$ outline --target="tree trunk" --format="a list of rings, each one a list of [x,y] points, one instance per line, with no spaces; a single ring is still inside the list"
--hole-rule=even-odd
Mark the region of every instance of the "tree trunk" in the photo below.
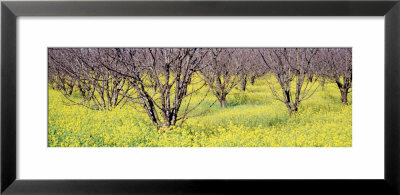
[[[347,105],[348,103],[347,94],[348,96],[348,89],[342,89],[340,90],[341,92],[341,100],[344,105]]]
[[[242,74],[241,73],[240,79],[241,83],[240,81],[240,87],[241,91],[245,91],[246,90],[247,80],[247,76]]]
[[[312,75],[308,77],[308,81],[311,82],[313,82],[313,75]]]
[[[70,87],[68,90],[68,96],[71,96],[73,91],[73,87]]]
[[[296,114],[298,110],[298,108],[297,107],[293,107],[290,111],[290,115],[292,115],[292,116]]]
[[[321,81],[320,80],[321,89],[324,90],[325,88],[325,83],[326,81],[324,77],[323,77]]]
[[[256,77],[257,76],[251,76],[250,81],[251,85],[254,85]]]
[[[226,96],[224,97],[222,97],[219,99],[221,107],[224,108],[226,108]]]
[[[51,84],[51,87],[54,91],[56,89],[56,85],[53,81]]]
[[[293,105],[289,102],[285,102],[286,105],[288,109],[288,111],[291,116],[296,114],[298,110],[298,107],[295,105]]]

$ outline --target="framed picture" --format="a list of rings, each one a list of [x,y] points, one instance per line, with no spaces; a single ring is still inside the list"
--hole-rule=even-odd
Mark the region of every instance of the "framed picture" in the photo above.
[[[286,194],[301,192],[315,194],[325,193],[332,194],[369,193],[400,194],[399,167],[398,101],[399,97],[399,40],[400,4],[396,1],[373,1],[160,1],[2,1],[1,9],[1,192],[5,194],[116,194],[179,193],[218,194],[267,193],[271,191]]]

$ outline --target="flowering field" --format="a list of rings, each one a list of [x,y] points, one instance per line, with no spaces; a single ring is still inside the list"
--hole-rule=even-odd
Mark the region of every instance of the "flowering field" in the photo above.
[[[198,110],[199,116],[187,119],[181,127],[175,127],[171,130],[161,133],[154,127],[146,114],[137,111],[131,106],[118,107],[110,111],[99,111],[76,105],[70,105],[61,93],[49,87],[48,146],[53,147],[352,147],[352,97],[349,93],[349,102],[347,106],[342,105],[340,92],[335,83],[327,83],[324,88],[319,87],[313,96],[301,103],[298,113],[291,116],[283,103],[275,99],[266,85],[264,79],[258,79],[253,86],[249,84],[245,92],[235,88],[227,97],[227,108],[222,108],[217,104],[212,104],[215,100],[214,95],[208,95]],[[204,97],[205,90],[201,90],[192,97],[193,101]],[[79,99],[79,93],[74,91],[70,97]]]

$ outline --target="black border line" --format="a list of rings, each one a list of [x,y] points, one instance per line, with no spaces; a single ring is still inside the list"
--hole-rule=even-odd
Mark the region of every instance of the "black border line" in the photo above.
[[[1,130],[0,134],[1,168],[1,193],[6,194],[265,194],[293,194],[297,193],[318,194],[400,194],[400,119],[400,54],[400,9],[399,0],[370,1],[366,0],[341,0],[337,1],[311,0],[296,0],[226,1],[219,0],[213,1],[113,1],[1,1]],[[18,16],[385,16],[385,179],[379,180],[24,180],[16,179],[16,79],[16,20]]]

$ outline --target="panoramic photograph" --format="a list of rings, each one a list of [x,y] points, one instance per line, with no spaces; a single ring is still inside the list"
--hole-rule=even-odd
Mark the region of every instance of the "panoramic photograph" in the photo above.
[[[352,48],[48,48],[48,147],[352,147]]]

